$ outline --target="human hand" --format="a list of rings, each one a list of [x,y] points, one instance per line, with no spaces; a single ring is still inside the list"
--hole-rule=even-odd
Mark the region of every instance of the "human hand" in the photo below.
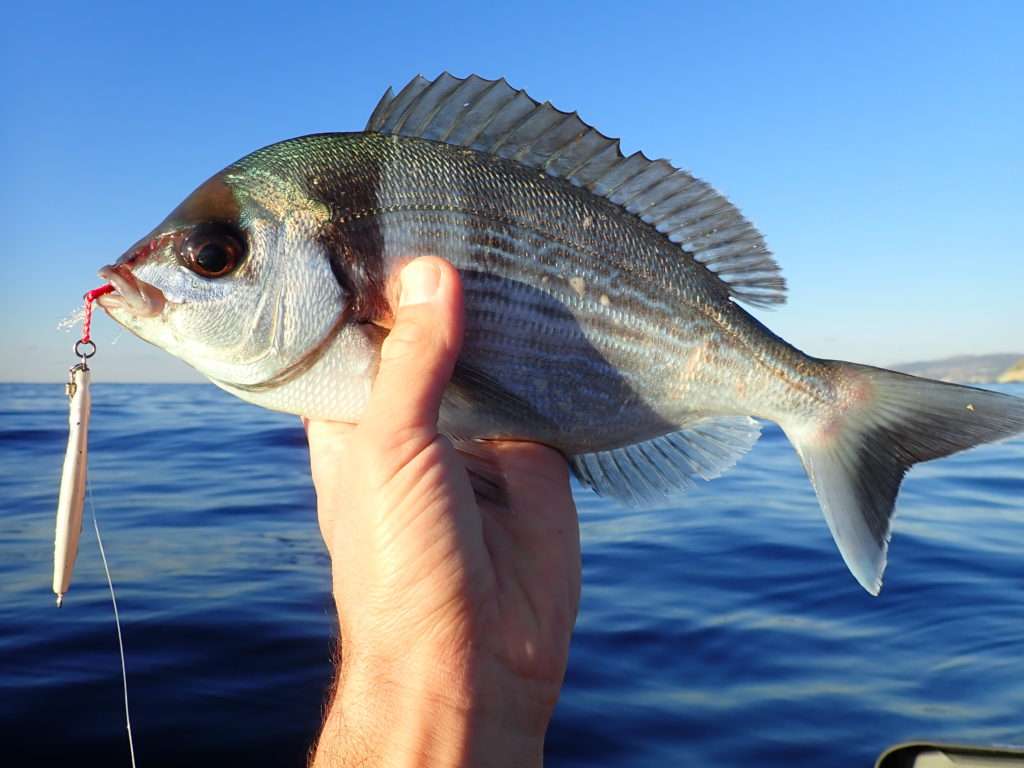
[[[338,681],[313,765],[529,766],[542,764],[543,738],[563,681],[581,585],[578,524],[563,457],[552,449],[530,443],[494,442],[476,444],[470,459],[436,431],[440,401],[458,354],[462,333],[462,293],[457,271],[441,259],[424,257],[405,267],[394,327],[383,345],[380,368],[368,408],[359,426],[317,421],[306,424],[321,530],[332,560],[333,590],[339,614],[341,655]],[[480,463],[505,482],[506,498],[500,503],[476,498],[466,469]]]

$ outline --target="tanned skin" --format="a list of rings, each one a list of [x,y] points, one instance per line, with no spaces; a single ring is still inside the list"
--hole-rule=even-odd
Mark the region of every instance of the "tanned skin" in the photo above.
[[[392,292],[397,306],[368,409],[358,426],[326,422],[306,423],[321,531],[331,558],[333,591],[341,630],[337,677],[321,734],[310,759],[314,768],[362,766],[525,768],[542,765],[544,737],[565,675],[570,638],[577,614],[581,578],[578,522],[564,457],[548,447],[528,443],[494,442],[476,445],[470,458],[436,430],[440,401],[460,348],[463,320],[462,292],[457,271],[441,259],[423,256],[406,266]],[[503,489],[489,500],[474,493],[469,474],[476,469]]]

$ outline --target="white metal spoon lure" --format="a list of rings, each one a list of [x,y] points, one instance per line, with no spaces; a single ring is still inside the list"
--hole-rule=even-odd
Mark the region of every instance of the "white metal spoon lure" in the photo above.
[[[85,313],[82,338],[75,344],[74,351],[81,360],[70,369],[66,390],[69,400],[69,437],[64,462],[56,516],[53,585],[57,606],[60,607],[70,584],[82,529],[83,509],[85,496],[88,452],[88,430],[91,410],[90,371],[86,361],[95,354],[96,348],[90,337],[92,303],[96,297],[112,291],[114,287],[107,285],[85,294]]]
[[[83,510],[88,451],[88,431],[91,403],[89,388],[91,371],[82,362],[71,369],[66,389],[70,402],[69,425],[69,436],[64,462],[57,510],[55,540],[53,584],[57,606],[61,607],[64,595],[69,589],[82,528]]]

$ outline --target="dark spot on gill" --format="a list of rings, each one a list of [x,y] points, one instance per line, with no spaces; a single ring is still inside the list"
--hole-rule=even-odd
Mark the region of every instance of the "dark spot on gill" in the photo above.
[[[374,215],[358,221],[332,220],[321,230],[320,241],[329,256],[332,272],[349,299],[349,307],[354,321],[365,323],[386,318],[390,311],[386,293],[386,278],[384,274],[383,243],[378,220]]]
[[[351,315],[354,322],[371,322],[389,317],[390,309],[386,294],[386,276],[384,272],[384,240],[378,215],[381,168],[377,158],[367,153],[345,153],[329,166],[313,168],[305,184],[307,193],[330,211],[330,217],[319,232],[319,241],[328,255],[332,272],[348,298]]]

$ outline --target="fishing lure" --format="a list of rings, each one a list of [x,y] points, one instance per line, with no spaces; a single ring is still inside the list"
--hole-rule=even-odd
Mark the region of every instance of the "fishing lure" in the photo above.
[[[69,437],[64,462],[56,517],[53,586],[57,606],[61,607],[64,596],[69,589],[83,524],[83,510],[87,487],[88,434],[91,406],[89,359],[95,355],[96,346],[91,337],[92,310],[95,299],[116,290],[113,285],[107,284],[84,294],[83,336],[74,344],[74,352],[80,361],[69,369],[69,379],[65,389],[69,399]],[[94,509],[92,521],[111,597],[120,658],[125,717],[132,768],[136,766],[133,735],[129,708],[126,663],[119,615],[114,588]]]
[[[91,377],[88,361],[96,352],[96,345],[91,339],[91,320],[93,303],[96,298],[114,290],[110,284],[86,293],[82,337],[75,343],[74,352],[80,361],[69,369],[69,378],[65,390],[69,400],[69,436],[63,466],[56,518],[53,584],[57,607],[61,606],[70,584],[82,529],[88,454],[88,431],[91,409],[90,381]]]

